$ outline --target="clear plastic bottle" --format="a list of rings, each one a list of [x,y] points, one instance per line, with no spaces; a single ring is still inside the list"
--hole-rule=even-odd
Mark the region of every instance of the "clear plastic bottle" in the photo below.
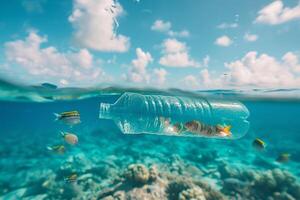
[[[144,95],[136,93],[123,93],[114,104],[100,103],[100,109],[99,118],[104,119],[112,119],[124,134],[141,134],[139,133],[166,135],[184,136],[207,137],[229,139],[234,139],[242,137],[247,133],[249,126],[247,119],[249,115],[248,109],[241,103],[237,101],[229,101],[212,99],[183,97],[155,95]]]

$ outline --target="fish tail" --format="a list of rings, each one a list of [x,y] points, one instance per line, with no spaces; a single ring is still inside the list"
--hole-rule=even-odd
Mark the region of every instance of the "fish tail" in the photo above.
[[[46,150],[52,151],[53,149],[53,148],[49,146],[45,147],[48,149]]]
[[[55,121],[60,120],[58,119],[62,116],[61,115],[57,113],[53,113],[55,117]]]
[[[62,131],[60,131],[61,136],[64,137],[65,135],[66,134]]]

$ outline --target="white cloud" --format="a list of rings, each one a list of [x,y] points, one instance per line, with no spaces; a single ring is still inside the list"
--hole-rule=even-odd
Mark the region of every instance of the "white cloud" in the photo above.
[[[244,38],[246,41],[253,42],[257,40],[258,39],[258,35],[254,34],[246,33],[244,36]]]
[[[166,70],[162,68],[157,68],[153,70],[154,80],[153,82],[159,84],[159,85],[163,85],[165,83],[167,74],[168,74]]]
[[[47,37],[39,36],[35,31],[31,31],[25,40],[18,40],[5,43],[5,52],[7,61],[10,67],[11,72],[16,72],[16,79],[27,79],[32,82],[42,82],[47,81],[65,84],[69,83],[86,84],[92,84],[103,81],[105,79],[105,75],[101,68],[94,66],[94,62],[93,55],[86,49],[81,49],[77,52],[60,53],[54,46],[45,47],[41,47],[41,45],[47,42]]]
[[[168,30],[168,35],[171,37],[189,37],[190,34],[188,30],[183,30],[179,32],[177,32],[170,30],[169,32]]]
[[[300,69],[299,56],[292,52],[286,52],[280,60],[266,54],[259,55],[257,52],[253,51],[247,53],[243,58],[229,63],[224,63],[227,70],[220,74],[215,74],[217,73],[206,68],[201,70],[199,75],[189,75],[183,78],[184,86],[189,89],[212,88],[247,88],[251,87],[260,88],[289,88],[300,87]]]
[[[183,78],[184,86],[185,86],[189,89],[195,89],[212,88],[220,88],[224,87],[223,83],[222,78],[215,76],[215,74],[212,75],[207,68],[206,69],[202,69],[198,75],[189,75]]]
[[[271,3],[260,10],[256,19],[255,22],[256,23],[268,24],[273,25],[281,24],[292,20],[299,19],[300,19],[300,3],[294,7],[293,8],[285,7],[284,6],[283,2],[280,0],[276,0]]]
[[[137,58],[132,61],[132,66],[129,70],[128,74],[125,76],[126,80],[130,81],[131,82],[135,82],[137,83],[144,82],[148,83],[150,80],[150,75],[147,70],[147,67],[149,63],[153,61],[153,59],[150,53],[148,52],[144,52],[141,48],[137,48],[136,51]]]
[[[300,65],[299,60],[297,55],[291,52],[287,52],[282,58],[283,61],[285,65],[291,69],[292,69],[293,72],[300,73]]]
[[[185,43],[179,41],[175,39],[165,39],[162,45],[163,49],[163,56],[160,58],[159,63],[164,66],[175,67],[199,67],[200,63],[190,58],[190,56],[188,53],[188,49]]]
[[[188,75],[184,77],[182,81],[183,81],[183,84],[184,88],[188,89],[186,90],[198,89],[200,85],[199,86],[199,82],[197,78],[193,75]]]
[[[123,12],[123,9],[121,5],[113,0],[73,0],[73,13],[69,16],[69,20],[72,24],[75,30],[74,35],[75,40],[80,46],[96,50],[103,51],[107,51],[124,52],[128,50],[130,45],[129,38],[120,34],[117,34],[115,28],[117,28],[118,24],[116,20]]]
[[[282,60],[278,60],[275,58],[265,54],[258,55],[258,53],[254,51],[247,53],[242,59],[234,61],[230,63],[225,64],[229,70],[228,74],[229,74],[228,84],[240,86],[246,86],[269,87],[275,88],[278,87],[300,87],[300,78],[299,73],[294,72],[299,69],[300,64],[296,55],[290,52],[286,53],[282,58]]]
[[[167,21],[160,20],[156,20],[152,26],[151,25],[151,30],[160,32],[165,33],[171,37],[189,37],[190,34],[188,30],[176,31],[171,30],[172,25],[171,22]]]
[[[208,65],[210,61],[210,56],[206,55],[203,59],[201,66],[206,67],[208,67]]]
[[[151,30],[155,31],[164,32],[168,32],[171,28],[171,23],[167,21],[168,22],[164,22],[163,20],[156,20],[152,26],[151,25]]]
[[[133,60],[132,59],[131,66],[127,73],[122,75],[125,80],[131,82],[135,83],[139,83],[139,85],[156,84],[160,86],[163,86],[166,80],[166,77],[168,73],[165,69],[161,68],[155,68],[152,70],[148,69],[148,65],[152,62],[153,62],[153,58],[149,52],[144,52],[141,48],[137,48],[136,50],[136,54],[137,58]]]
[[[226,35],[222,36],[216,39],[215,44],[220,46],[227,47],[231,45],[232,44],[232,40],[227,36]]]
[[[223,23],[221,24],[220,24],[216,27],[220,29],[237,28],[238,26],[238,24],[236,23]]]

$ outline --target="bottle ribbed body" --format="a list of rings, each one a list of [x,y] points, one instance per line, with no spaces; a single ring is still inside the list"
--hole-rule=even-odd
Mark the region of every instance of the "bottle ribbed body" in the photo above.
[[[164,124],[168,122],[168,121],[173,124],[180,124],[184,127],[186,122],[196,121],[206,126],[214,126],[218,124],[229,124],[235,129],[240,128],[247,129],[248,125],[249,125],[246,119],[249,115],[247,108],[242,104],[238,102],[214,100],[209,100],[205,98],[195,98],[171,96],[153,95],[145,95],[134,93],[125,93],[113,104],[100,104],[100,109],[99,118],[113,119],[124,133],[133,134],[145,133],[162,134],[166,134]]]

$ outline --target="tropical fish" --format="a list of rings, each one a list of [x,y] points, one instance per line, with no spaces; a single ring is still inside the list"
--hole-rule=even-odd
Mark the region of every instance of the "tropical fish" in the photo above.
[[[230,130],[231,130],[231,126],[229,125],[218,125],[216,126],[217,130],[218,132],[219,130],[219,134],[222,136],[231,136],[232,134]]]
[[[65,153],[65,149],[66,150],[64,145],[55,145],[51,146],[48,146],[47,148],[48,150],[56,153],[61,154]]]
[[[185,128],[183,124],[179,122],[178,122],[174,124],[173,127],[174,132],[178,133],[182,133],[184,130],[185,132]]]
[[[186,122],[184,126],[189,132],[196,134],[208,136],[215,137],[226,137],[231,136],[231,134],[230,130],[231,126],[223,126],[219,125],[215,126],[211,126],[200,122],[196,120],[191,120],[193,121]]]
[[[70,183],[71,182],[75,182],[76,181],[78,177],[76,173],[73,173],[64,178],[64,181]]]
[[[185,126],[188,130],[189,131],[193,133],[199,133],[204,130],[204,124],[202,125],[199,121],[193,120],[185,123]]]
[[[255,149],[260,150],[261,150],[265,149],[266,145],[265,142],[258,138],[256,138],[252,143],[252,145]]]
[[[56,118],[55,120],[64,122],[66,124],[72,126],[80,123],[81,122],[80,119],[80,115],[78,111],[70,111],[68,112],[64,112],[59,114],[55,113],[53,114],[57,117]]]
[[[290,159],[290,154],[288,153],[282,153],[279,155],[278,156],[276,160],[277,162],[282,163],[288,162]]]
[[[78,143],[78,137],[74,134],[66,132],[61,132],[61,134],[64,139],[68,144],[75,145]]]

